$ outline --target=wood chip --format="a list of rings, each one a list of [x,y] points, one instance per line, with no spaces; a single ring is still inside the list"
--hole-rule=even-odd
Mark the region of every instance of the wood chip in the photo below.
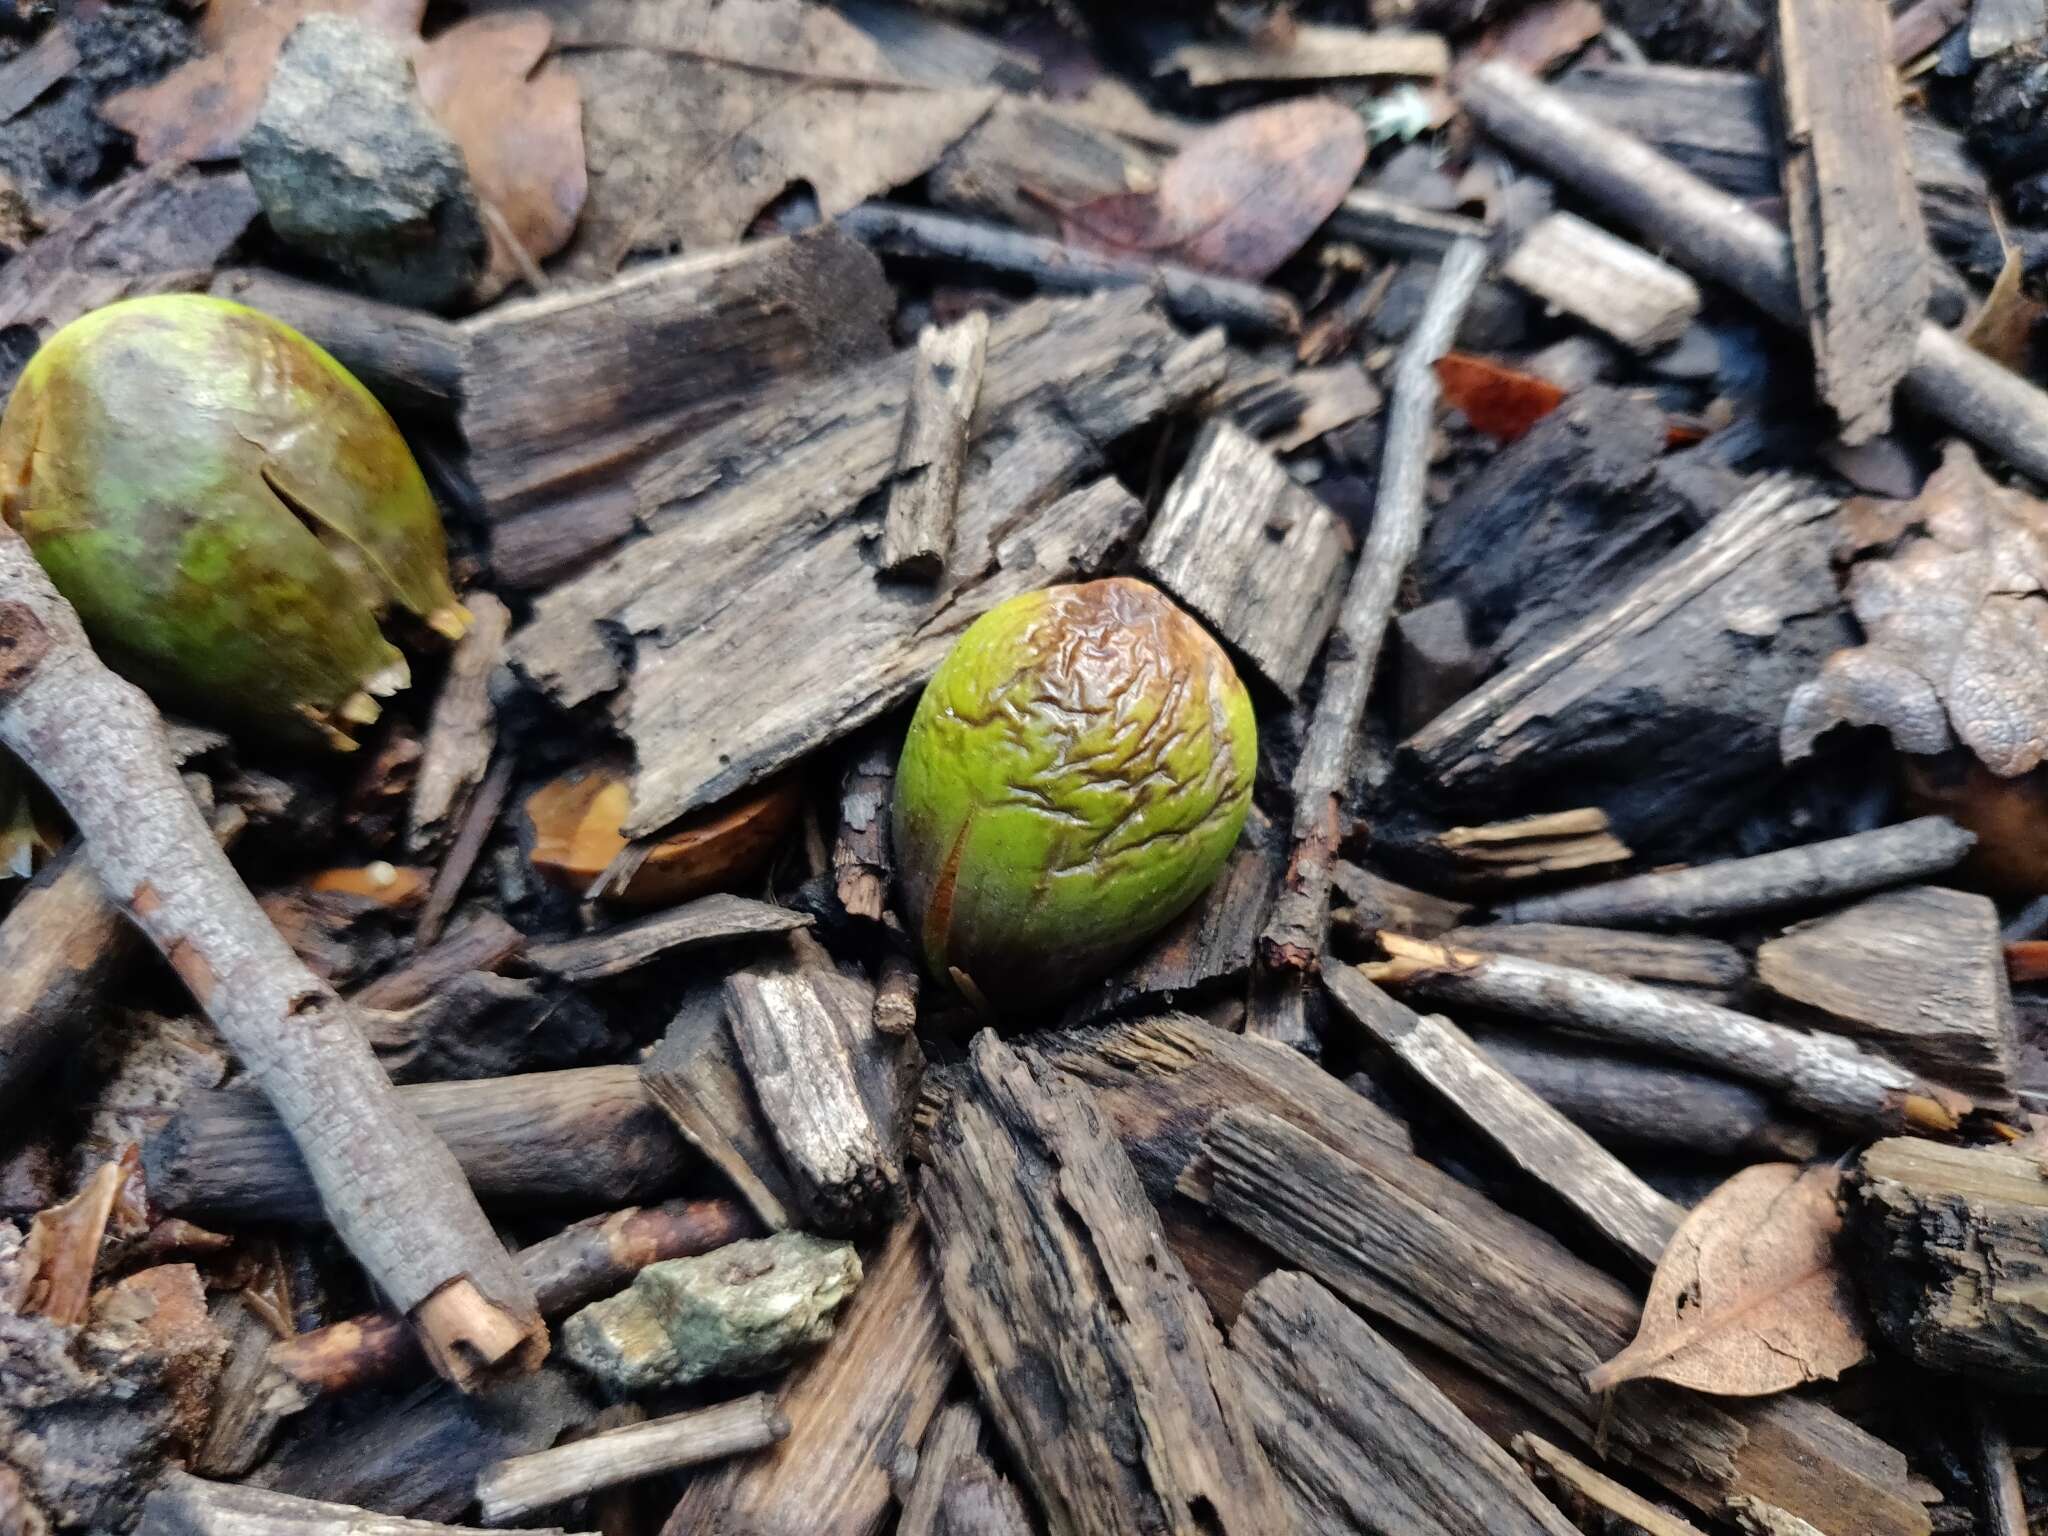
[[[1677,340],[1698,314],[1701,301],[1697,285],[1682,272],[1649,253],[1572,214],[1556,212],[1530,230],[1503,265],[1501,274],[1554,309],[1580,320],[1638,353],[1649,353]]]

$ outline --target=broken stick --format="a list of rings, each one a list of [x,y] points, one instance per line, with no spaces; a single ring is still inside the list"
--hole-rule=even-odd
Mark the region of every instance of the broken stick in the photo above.
[[[76,617],[18,535],[0,532],[0,742],[22,759],[64,806],[85,840],[85,853],[111,897],[157,946],[271,1102],[309,1171],[324,1211],[347,1247],[398,1307],[413,1317],[436,1370],[466,1389],[499,1372],[533,1370],[545,1356],[548,1340],[529,1286],[484,1216],[451,1152],[400,1102],[363,1035],[355,1012],[294,955],[234,871],[174,768],[161,720],[144,695],[98,662]]]
[[[1696,273],[1727,285],[1781,324],[1802,325],[1803,315],[1789,236],[1736,198],[1720,192],[1640,141],[1606,126],[1574,104],[1569,96],[1502,61],[1487,61],[1471,73],[1462,92],[1463,105],[1489,134],[1546,170],[1564,187],[1587,197],[1660,248],[1675,253]],[[1932,415],[2038,478],[2048,479],[2048,394],[1937,325],[1923,321],[1916,332],[1913,360],[1905,378],[1906,390]]]
[[[979,395],[989,329],[987,312],[977,310],[950,327],[926,326],[920,334],[903,423],[903,436],[890,489],[880,549],[880,570],[886,575],[930,581],[942,574],[952,545],[955,514],[971,422]]]
[[[1325,936],[1331,868],[1341,839],[1340,799],[1349,776],[1353,747],[1400,584],[1421,543],[1426,515],[1425,489],[1436,406],[1441,393],[1433,365],[1450,346],[1486,268],[1486,249],[1476,241],[1460,241],[1446,254],[1431,296],[1396,365],[1391,405],[1381,452],[1381,469],[1371,528],[1357,562],[1331,637],[1323,681],[1294,778],[1293,854],[1260,947],[1269,966],[1308,971],[1318,964]]]
[[[373,1513],[357,1507],[270,1491],[249,1485],[212,1482],[173,1470],[148,1498],[136,1536],[463,1536],[468,1528]],[[532,1530],[529,1536],[566,1536],[560,1527]]]

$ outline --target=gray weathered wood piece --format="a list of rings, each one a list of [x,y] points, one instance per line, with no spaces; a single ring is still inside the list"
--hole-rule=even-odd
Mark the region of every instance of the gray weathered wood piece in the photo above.
[[[1656,256],[1569,212],[1558,212],[1543,219],[1528,232],[1503,264],[1501,274],[1551,307],[1589,325],[1638,353],[1650,352],[1677,340],[1697,315],[1701,304],[1700,290],[1690,277]]]
[[[942,575],[952,543],[957,501],[971,422],[979,396],[990,322],[985,311],[976,311],[950,326],[926,326],[919,336],[901,444],[889,491],[879,559],[882,574],[928,580]]]

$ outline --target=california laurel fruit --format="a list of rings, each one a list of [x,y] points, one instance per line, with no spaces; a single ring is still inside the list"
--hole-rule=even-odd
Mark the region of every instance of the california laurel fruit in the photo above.
[[[1239,836],[1250,802],[1257,748],[1251,701],[1223,650],[1195,621],[1145,582],[1119,578],[1025,593],[1001,604],[971,624],[940,665],[917,706],[900,759],[894,790],[893,830],[909,922],[934,975],[953,978],[999,1013],[1015,1014],[1094,978],[1184,910],[1217,876]]]
[[[61,328],[28,363],[0,421],[0,516],[25,538],[109,662],[167,701],[198,714],[279,736],[350,747],[352,728],[377,718],[375,698],[407,685],[407,665],[378,622],[394,604],[448,637],[461,635],[467,619],[449,586],[442,526],[429,489],[399,430],[368,390],[322,349],[278,320],[238,304],[194,294],[121,301]]]

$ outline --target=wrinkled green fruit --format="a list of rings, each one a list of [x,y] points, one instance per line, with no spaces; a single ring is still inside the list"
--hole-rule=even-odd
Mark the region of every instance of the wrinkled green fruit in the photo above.
[[[893,787],[895,850],[909,918],[934,975],[955,977],[997,1011],[1014,1015],[1092,979],[1183,911],[1218,875],[1237,840],[1250,803],[1257,748],[1251,700],[1223,650],[1197,623],[1147,583],[1120,578],[1023,594],[996,607],[968,627],[927,685],[909,729]]]
[[[429,489],[399,430],[369,391],[319,346],[266,314],[209,296],[173,295],[118,302],[62,327],[29,362],[0,420],[0,516],[24,536],[109,663],[178,707],[282,737],[352,746],[349,729],[377,718],[376,697],[407,685],[406,661],[380,631],[379,618],[395,604],[452,638],[467,621],[449,586],[443,529]]]

